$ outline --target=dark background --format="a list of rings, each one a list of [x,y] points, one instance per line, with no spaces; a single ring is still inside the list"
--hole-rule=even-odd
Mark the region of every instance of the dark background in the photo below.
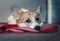
[[[52,0],[52,12],[53,10],[52,16],[53,14],[52,18],[52,22],[55,23],[60,24],[60,0]]]

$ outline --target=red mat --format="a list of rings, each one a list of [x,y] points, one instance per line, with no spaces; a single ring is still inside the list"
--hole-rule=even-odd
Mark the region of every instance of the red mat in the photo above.
[[[25,27],[22,27],[20,28],[16,25],[15,24],[11,25],[5,24],[1,24],[0,27],[0,33],[15,33],[19,34],[30,33],[34,33],[32,34],[39,33],[46,33],[51,32],[55,32],[59,29],[58,28],[56,25],[48,27],[48,28],[42,30],[38,30]]]

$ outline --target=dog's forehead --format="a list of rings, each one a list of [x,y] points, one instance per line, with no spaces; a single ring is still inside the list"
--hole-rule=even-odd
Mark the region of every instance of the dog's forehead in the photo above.
[[[24,8],[20,8],[19,10],[20,12],[29,13],[35,13],[29,10]]]
[[[28,12],[30,10],[22,8],[20,10],[23,12]]]
[[[22,8],[19,10],[20,16],[20,18],[22,14],[23,17],[27,17],[25,16],[30,17],[34,17],[35,16],[35,12],[31,11],[27,9]]]

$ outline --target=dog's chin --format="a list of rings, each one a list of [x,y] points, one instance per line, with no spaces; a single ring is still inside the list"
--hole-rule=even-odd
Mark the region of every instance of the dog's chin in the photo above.
[[[24,23],[20,23],[18,24],[19,28],[24,27],[29,27]]]

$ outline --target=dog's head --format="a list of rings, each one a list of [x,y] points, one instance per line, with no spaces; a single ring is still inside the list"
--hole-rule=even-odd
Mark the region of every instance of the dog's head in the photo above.
[[[26,9],[22,8],[21,9],[15,8],[14,10],[15,12],[13,13],[19,14],[19,19],[16,20],[18,25],[18,26],[23,27],[31,27],[32,28],[39,27],[43,24],[40,19],[40,10],[41,12],[40,7],[39,7],[34,11],[30,11]],[[41,25],[41,23],[42,23],[42,24]]]

